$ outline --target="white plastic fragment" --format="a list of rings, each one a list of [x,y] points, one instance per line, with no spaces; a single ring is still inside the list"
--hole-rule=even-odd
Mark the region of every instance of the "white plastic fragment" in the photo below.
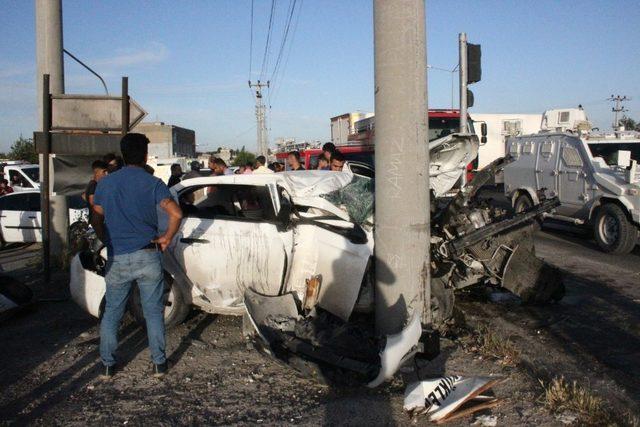
[[[484,392],[503,380],[501,377],[470,377],[466,378],[454,375],[415,382],[408,385],[405,392],[404,409],[411,412],[428,414],[430,420],[439,423],[470,414],[478,410],[496,406],[499,401],[493,396],[482,395]]]

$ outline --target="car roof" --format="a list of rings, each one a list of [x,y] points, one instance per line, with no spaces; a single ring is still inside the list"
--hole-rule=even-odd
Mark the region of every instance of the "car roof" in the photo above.
[[[209,185],[259,185],[276,184],[283,187],[295,198],[301,198],[316,197],[344,187],[352,181],[354,175],[350,172],[338,172],[311,170],[303,171],[290,171],[268,174],[225,175],[221,176],[198,177],[184,180],[170,188],[176,193],[186,187]]]

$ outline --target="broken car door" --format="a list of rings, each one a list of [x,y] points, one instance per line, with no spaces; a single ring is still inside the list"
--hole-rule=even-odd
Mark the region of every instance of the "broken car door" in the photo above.
[[[244,290],[250,286],[258,292],[266,292],[275,286],[281,288],[287,259],[283,243],[275,222],[274,206],[267,187],[263,185],[245,185],[225,184],[221,185],[187,187],[180,192],[179,199],[183,214],[182,224],[172,248],[172,255],[191,283],[203,292],[213,306],[223,309],[242,308]],[[196,194],[201,194],[198,200]]]

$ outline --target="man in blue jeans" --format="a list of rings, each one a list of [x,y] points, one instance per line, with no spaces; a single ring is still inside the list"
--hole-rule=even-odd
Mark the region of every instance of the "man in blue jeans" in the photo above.
[[[147,161],[149,140],[143,134],[131,133],[124,136],[121,141],[121,152],[126,166],[100,180],[95,191],[93,213],[91,222],[98,236],[107,245],[108,257],[106,272],[106,303],[100,329],[100,353],[104,368],[103,378],[110,378],[114,375],[116,363],[115,355],[118,345],[117,332],[130,294],[132,282],[136,282],[140,292],[143,311],[146,322],[149,345],[154,366],[153,375],[159,377],[165,376],[167,369],[165,346],[164,311],[164,285],[161,252],[167,248],[178,229],[183,213],[172,198],[167,186],[159,179],[144,170]],[[159,236],[157,206],[167,213],[169,219],[167,230]]]

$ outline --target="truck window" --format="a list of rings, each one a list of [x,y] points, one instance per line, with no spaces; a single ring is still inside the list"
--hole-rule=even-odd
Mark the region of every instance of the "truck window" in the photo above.
[[[633,160],[640,161],[640,143],[636,142],[617,143],[605,142],[599,143],[589,143],[588,146],[593,157],[602,157],[608,165],[616,165],[614,154],[619,150],[627,150],[631,152],[631,157]]]
[[[457,118],[429,118],[429,130],[428,134],[429,138],[429,142],[446,136],[459,131],[460,124],[460,120]]]
[[[23,173],[29,177],[33,182],[39,182],[39,167],[32,167],[28,168],[23,168],[21,169]]]
[[[562,158],[566,166],[571,167],[582,167],[583,163],[578,150],[573,147],[565,146],[562,150]]]

